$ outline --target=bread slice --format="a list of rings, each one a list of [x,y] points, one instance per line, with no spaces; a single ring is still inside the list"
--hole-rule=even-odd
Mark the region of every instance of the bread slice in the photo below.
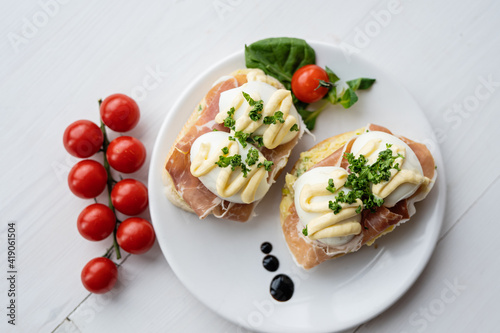
[[[234,219],[243,222],[254,216],[253,211],[257,202],[252,203],[252,212],[249,216],[245,216],[241,218],[237,217],[233,213],[243,209],[248,210],[243,204],[234,204],[220,199],[222,208],[217,208],[202,215],[184,199],[182,191],[176,184],[168,169],[167,165],[175,151],[188,155],[190,151],[180,151],[178,148],[178,143],[185,139],[188,134],[202,117],[206,117],[207,104],[207,99],[214,89],[223,82],[233,79],[240,86],[251,80],[256,80],[265,82],[279,89],[285,88],[279,81],[272,77],[265,75],[263,71],[254,69],[241,69],[232,73],[228,76],[224,76],[215,82],[211,90],[207,94],[196,106],[193,112],[177,137],[166,157],[162,177],[165,188],[165,193],[167,197],[175,206],[192,213],[197,213],[201,219],[211,214],[221,218]],[[296,144],[304,131],[305,125],[301,124],[299,134],[290,142],[276,148],[286,150],[284,156],[274,166],[270,174],[269,182],[274,182],[285,166],[292,149]],[[192,137],[190,141],[191,145],[197,137]]]
[[[301,226],[295,209],[294,198],[294,183],[302,174],[320,163],[326,165],[333,165],[329,162],[325,163],[325,158],[335,162],[335,166],[341,166],[342,155],[358,135],[364,133],[367,129],[380,131],[391,132],[383,127],[369,124],[365,127],[328,138],[322,141],[307,151],[301,153],[299,159],[295,164],[290,173],[286,175],[284,187],[282,191],[282,200],[280,204],[280,220],[285,239],[292,255],[298,265],[306,269],[310,269],[326,260],[338,257],[357,250],[363,245],[371,245],[380,237],[392,231],[399,225],[407,221],[415,212],[414,203],[425,198],[432,186],[436,177],[434,162],[431,154],[424,145],[410,140],[403,137],[399,137],[415,151],[423,168],[424,175],[432,180],[431,184],[421,186],[418,191],[409,198],[397,204],[401,209],[401,217],[396,224],[389,226],[371,238],[363,237],[364,229],[361,234],[354,237],[352,241],[338,248],[331,248],[318,241],[314,241],[303,235]],[[368,210],[364,210],[363,214],[368,214]]]

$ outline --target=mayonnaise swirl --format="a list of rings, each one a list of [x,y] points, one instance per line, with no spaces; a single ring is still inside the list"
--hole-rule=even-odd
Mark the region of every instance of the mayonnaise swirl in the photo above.
[[[280,145],[289,141],[299,132],[289,131],[296,123],[298,126],[298,115],[294,107],[291,92],[285,89],[277,89],[264,82],[258,81],[252,81],[239,88],[234,89],[236,92],[229,103],[225,103],[221,102],[220,111],[215,118],[216,123],[222,123],[229,115],[231,108],[238,110],[234,118],[236,121],[234,131],[241,131],[248,134],[263,134],[263,145],[269,149],[273,149]],[[262,117],[258,120],[252,120],[249,115],[253,108],[244,98],[243,91],[247,93],[255,101],[263,100],[263,104]],[[264,118],[274,116],[277,111],[282,111],[284,122],[276,121],[276,124],[264,124]],[[265,92],[265,98],[261,97],[260,91]],[[224,100],[223,95],[221,95],[221,100]],[[293,115],[291,111],[293,108]]]
[[[423,172],[416,156],[409,146],[408,146],[401,140],[389,134],[380,132],[369,132],[359,137],[356,141],[359,140],[361,144],[353,144],[353,152],[357,158],[361,155],[366,157],[369,165],[374,163],[378,157],[378,153],[386,149],[392,150],[392,156],[397,158],[393,161],[393,165],[398,165],[399,170],[394,168],[390,170],[390,177],[388,181],[383,181],[377,184],[373,184],[371,188],[373,194],[379,198],[384,199],[384,205],[391,207],[397,202],[410,196],[422,185],[428,185],[431,180],[423,175]],[[388,143],[392,145],[389,148],[385,145]],[[364,137],[364,141],[359,139]],[[399,189],[399,193],[395,193]],[[390,196],[394,193],[396,195]]]
[[[272,77],[265,74],[263,70],[255,68],[253,69],[248,69],[246,76],[248,82],[255,81],[263,82],[268,84],[278,89],[279,89],[284,86],[276,79]]]
[[[211,132],[200,136],[202,142],[197,142],[195,154],[191,156],[191,162],[190,171],[193,176],[200,178],[204,183],[209,189],[214,188],[217,196],[224,198],[230,198],[238,194],[241,198],[242,203],[250,203],[256,200],[256,195],[257,191],[262,192],[262,188],[261,183],[265,182],[268,173],[264,167],[258,167],[259,163],[263,163],[265,159],[263,155],[259,153],[259,158],[252,166],[248,166],[250,169],[245,177],[240,167],[236,167],[233,171],[230,165],[226,167],[220,167],[216,164],[220,156],[227,157],[234,156],[239,153],[244,161],[246,155],[245,151],[240,151],[242,148],[238,142],[230,140],[228,133],[223,133]],[[215,177],[215,187],[205,183],[211,180],[202,178],[218,168],[218,173]],[[213,145],[211,142],[213,138],[217,138],[218,144]],[[223,153],[222,149],[227,147],[227,153]],[[264,186],[266,192],[268,187]],[[262,195],[259,194],[259,200]]]
[[[303,174],[296,183],[296,205],[297,211],[303,223],[307,225],[308,237],[312,239],[339,238],[359,234],[361,231],[361,217],[360,212],[363,208],[363,202],[359,199],[350,204],[344,203],[340,204],[342,208],[336,215],[329,207],[330,201],[334,201],[339,192],[349,192],[349,189],[344,187],[348,174],[346,170],[338,167],[320,167],[311,170]],[[332,179],[335,189],[334,194],[327,189],[329,179]]]

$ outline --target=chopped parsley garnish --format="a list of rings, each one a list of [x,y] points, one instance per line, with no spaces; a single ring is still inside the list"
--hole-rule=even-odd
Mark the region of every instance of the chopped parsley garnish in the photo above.
[[[335,213],[333,214],[338,214],[342,208],[341,203],[344,203],[351,204],[355,202],[357,198],[356,196],[356,192],[355,191],[351,191],[346,194],[344,191],[340,191],[335,198],[335,201],[329,201],[329,208]]]
[[[276,111],[273,116],[268,116],[264,117],[263,122],[265,125],[276,124],[277,122],[284,123],[285,121],[284,117],[283,119],[283,115],[284,115],[282,111]]]
[[[220,157],[219,155],[219,161],[215,162],[215,164],[222,168],[224,168],[230,165],[231,159],[232,161],[233,156],[227,157],[225,157],[221,155]]]
[[[265,146],[264,145],[263,140],[263,136],[261,135],[256,135],[254,136],[249,136],[246,140],[248,143],[255,144],[259,147]]]
[[[308,236],[308,233],[307,224],[306,227],[302,229],[302,232],[304,236]]]
[[[240,166],[241,168],[242,173],[243,171],[243,177],[246,178],[248,173],[250,170],[251,169],[247,167],[245,163],[241,162]]]
[[[272,166],[275,164],[271,161],[266,160],[262,163],[260,163],[256,166],[259,168],[263,166],[264,167],[266,171],[270,171]]]
[[[229,163],[231,166],[232,171],[234,171],[236,167],[241,166],[242,162],[242,160],[241,155],[237,154],[236,154],[234,155],[233,155],[229,162]]]
[[[337,197],[335,201],[329,201],[329,209],[332,210],[335,215],[339,213],[342,208],[338,201],[338,199]],[[344,192],[339,192],[342,193]]]
[[[215,162],[215,164],[222,168],[226,167],[231,166],[231,170],[233,171],[238,167],[240,167],[244,175],[244,177],[247,177],[247,174],[250,170],[247,166],[242,160],[241,155],[237,154],[234,154],[236,155],[226,157],[222,156],[219,156],[219,161]]]
[[[227,114],[229,115],[224,119],[224,123],[223,123],[225,127],[232,128],[235,124],[236,121],[235,121],[233,117],[235,112],[235,111],[234,107],[231,107]]]
[[[243,95],[248,104],[253,107],[250,111],[249,114],[250,119],[254,121],[258,121],[262,118],[263,102],[264,101],[260,100],[256,101],[251,98],[249,94],[242,92]]]
[[[219,156],[219,160],[215,164],[220,167],[223,168],[230,166],[233,172],[239,166],[245,178],[251,170],[248,166],[255,165],[259,159],[259,153],[257,149],[251,148],[248,153],[245,161],[242,160],[242,156],[240,154],[236,154],[232,156]],[[271,168],[274,163],[271,161],[264,160],[262,163],[258,162],[257,168],[264,167],[266,171],[270,171]],[[224,154],[228,154],[229,152],[228,146],[221,149]]]
[[[299,131],[299,128],[297,123],[293,125],[290,129],[290,131]]]
[[[252,133],[246,133],[242,131],[235,131],[235,124],[236,122],[233,117],[235,112],[234,107],[230,107],[232,108],[228,111],[228,116],[225,118],[223,123],[225,127],[229,128],[230,130],[234,131],[234,136],[229,136],[229,140],[234,141],[238,140],[243,147],[247,147],[247,143],[255,144],[259,147],[264,146],[263,139],[262,135],[251,136]]]
[[[246,164],[250,166],[255,164],[258,161],[259,157],[259,153],[257,149],[251,148],[248,153],[247,156],[246,161],[245,159]]]
[[[250,136],[250,133],[246,133],[242,131],[236,131],[234,134],[234,136],[240,143],[243,147],[246,147],[247,145],[247,140]]]
[[[335,190],[333,179],[330,178],[328,181],[328,186],[326,187],[326,191],[327,190],[332,193],[335,193],[336,189]]]
[[[341,203],[353,204],[358,198],[362,201],[365,208],[369,209],[373,212],[378,207],[382,206],[384,200],[375,196],[371,190],[371,184],[377,184],[383,181],[389,181],[391,174],[391,169],[400,170],[399,164],[394,162],[399,157],[404,158],[400,153],[395,156],[390,148],[391,144],[386,144],[386,150],[380,152],[376,161],[372,165],[367,165],[368,160],[365,156],[361,155],[357,158],[351,153],[345,153],[344,156],[349,163],[349,168],[350,172],[344,187],[351,189],[347,194],[342,191],[337,194],[334,201],[329,201],[329,207],[334,214],[338,214],[342,208]],[[327,190],[333,193],[335,189],[333,185],[333,180],[329,179]],[[355,213],[361,213],[362,207],[358,206]]]
[[[242,162],[241,159],[241,155],[237,154],[234,154],[236,155],[226,157],[221,155],[220,157],[219,155],[219,161],[215,162],[215,164],[222,168],[226,167],[231,166],[232,171],[234,171],[236,167],[241,166]]]

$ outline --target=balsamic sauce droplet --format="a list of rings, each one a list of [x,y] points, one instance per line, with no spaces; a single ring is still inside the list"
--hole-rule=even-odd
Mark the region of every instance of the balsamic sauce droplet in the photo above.
[[[271,255],[268,255],[263,258],[263,265],[265,269],[271,272],[272,272],[276,271],[279,267],[279,261],[275,256]]]
[[[278,274],[280,275],[275,276],[271,282],[270,288],[270,292],[273,298],[281,302],[288,301],[293,295],[294,289],[294,285],[292,280],[288,276],[283,274]]]
[[[272,250],[272,244],[268,242],[265,242],[261,244],[261,251],[266,254],[269,254]]]

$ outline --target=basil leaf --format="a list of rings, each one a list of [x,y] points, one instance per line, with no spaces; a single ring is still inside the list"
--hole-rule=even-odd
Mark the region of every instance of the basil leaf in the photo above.
[[[354,90],[364,90],[369,88],[375,83],[376,79],[366,78],[359,78],[357,79],[352,80],[345,82]]]
[[[315,64],[316,60],[315,55],[315,51],[307,44],[305,40],[294,38],[281,37],[277,38],[270,38],[261,40],[245,46],[245,59],[247,68],[258,68],[262,70],[268,75],[274,77],[284,84],[287,89],[291,90],[291,80],[294,72],[298,69],[309,64]]]
[[[357,94],[355,92],[352,88],[347,88],[349,89],[345,89],[341,97],[340,98],[339,102],[344,108],[348,108],[350,107],[357,102],[358,98]]]
[[[338,104],[339,100],[337,96],[337,91],[335,83],[341,79],[329,68],[330,67],[325,66],[325,70],[328,74],[329,80],[332,85],[327,94],[325,97],[329,102],[333,104]]]
[[[325,71],[327,72],[329,79],[330,83],[332,83],[332,84],[336,82],[340,79],[328,66],[325,66]]]
[[[338,100],[336,87],[334,84],[328,91],[327,96],[326,94],[326,98],[331,104],[335,104],[338,103]]]

